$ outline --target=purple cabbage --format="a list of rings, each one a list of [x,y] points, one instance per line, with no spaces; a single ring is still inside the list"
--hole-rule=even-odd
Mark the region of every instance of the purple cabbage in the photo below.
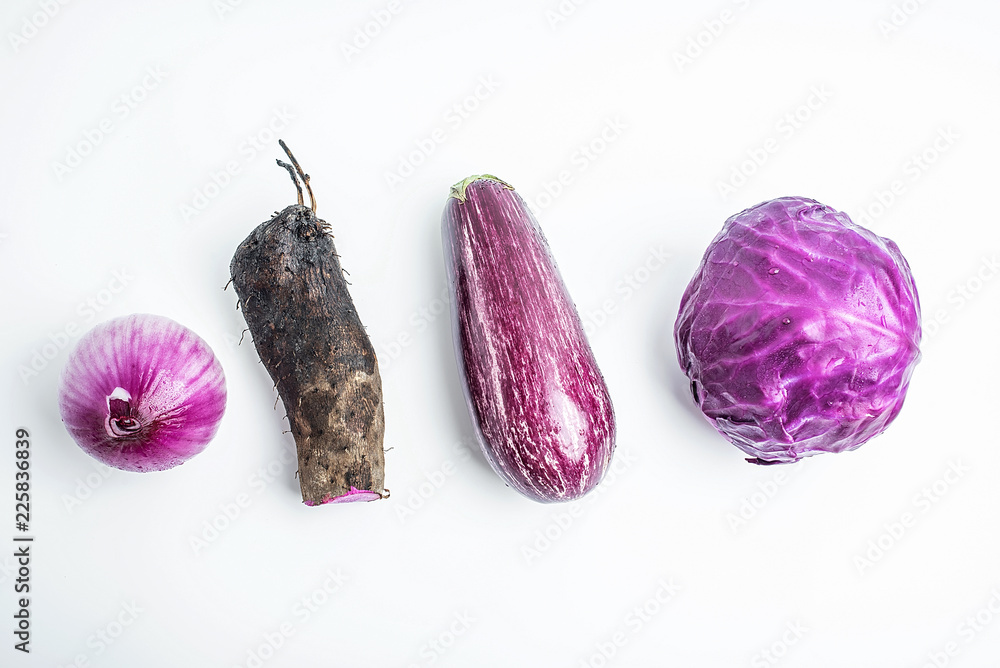
[[[493,176],[473,176],[454,186],[443,216],[442,229],[452,305],[456,352],[468,405],[483,451],[493,468],[509,485],[531,499],[542,502],[568,501],[582,496],[598,484],[607,470],[615,444],[615,420],[610,397],[585,335],[583,326],[559,273],[542,232],[523,200],[510,186]]]
[[[786,197],[759,204],[729,218],[706,251],[698,269],[682,297],[674,334],[679,363],[689,379],[694,400],[717,430],[759,464],[794,462],[812,454],[853,450],[886,429],[900,411],[913,370],[920,358],[920,308],[916,288],[908,265],[895,243],[853,223],[848,216],[808,198]]]

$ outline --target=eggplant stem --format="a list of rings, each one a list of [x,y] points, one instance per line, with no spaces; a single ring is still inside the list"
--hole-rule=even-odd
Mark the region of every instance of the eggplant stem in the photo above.
[[[313,213],[316,213],[316,201],[310,185],[310,178],[308,174],[304,173],[298,162],[283,140],[279,139],[279,144],[284,151],[295,168],[299,176],[302,180],[310,197],[310,207]],[[299,192],[300,204],[303,204],[301,197],[301,189]]]
[[[481,175],[473,175],[456,184],[451,187],[449,197],[453,197],[457,199],[463,204],[466,200],[466,191],[469,186],[476,181],[482,180],[493,181],[507,189],[513,190],[514,187],[495,176],[487,174]]]

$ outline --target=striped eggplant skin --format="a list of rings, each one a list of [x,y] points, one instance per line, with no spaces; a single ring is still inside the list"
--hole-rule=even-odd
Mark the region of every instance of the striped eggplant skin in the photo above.
[[[453,187],[442,220],[443,242],[451,297],[455,348],[469,410],[484,454],[496,472],[513,488],[539,503],[569,501],[583,496],[600,482],[609,466],[615,445],[616,425],[611,398],[588,342],[579,315],[559,273],[543,233],[521,197],[509,185],[493,176],[473,176]]]

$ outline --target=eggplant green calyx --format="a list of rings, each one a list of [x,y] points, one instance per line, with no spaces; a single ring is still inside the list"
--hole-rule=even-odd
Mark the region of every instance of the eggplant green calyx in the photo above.
[[[507,189],[514,190],[514,187],[495,176],[487,174],[470,176],[458,183],[452,186],[450,192],[450,197],[453,197],[464,203],[466,200],[466,189],[473,183],[480,180],[490,180],[498,183]]]

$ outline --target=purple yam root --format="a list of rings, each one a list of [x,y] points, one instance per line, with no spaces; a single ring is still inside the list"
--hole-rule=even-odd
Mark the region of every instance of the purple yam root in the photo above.
[[[355,309],[327,223],[317,217],[313,208],[301,204],[292,205],[257,227],[238,248],[231,263],[232,281],[257,352],[271,377],[286,409],[298,456],[298,475],[304,503],[309,506],[383,498],[384,480],[384,418],[381,383],[375,351]],[[309,187],[308,179],[289,152],[295,171]]]

